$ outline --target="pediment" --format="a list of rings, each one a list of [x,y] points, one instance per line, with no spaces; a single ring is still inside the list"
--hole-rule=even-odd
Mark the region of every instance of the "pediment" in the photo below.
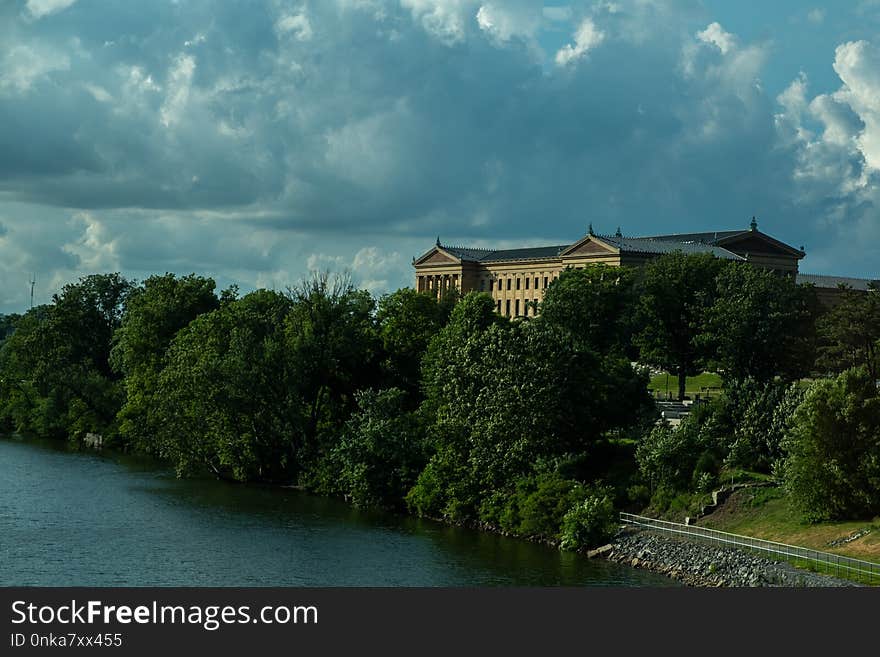
[[[606,243],[594,235],[588,235],[563,251],[560,255],[560,257],[588,256],[614,254],[620,253],[618,249]]]
[[[715,244],[740,255],[747,253],[777,255],[798,258],[804,257],[804,253],[797,249],[756,230],[741,233],[724,239],[718,240]]]
[[[441,248],[443,247],[435,247],[414,262],[415,266],[424,265],[460,264],[461,261]]]

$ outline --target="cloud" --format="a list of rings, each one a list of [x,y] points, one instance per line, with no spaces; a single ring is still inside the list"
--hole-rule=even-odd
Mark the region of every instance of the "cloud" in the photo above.
[[[77,0],[27,0],[26,9],[33,18],[38,19],[61,11],[73,5]]]
[[[116,267],[133,278],[166,271],[215,275],[220,285],[285,287],[314,267],[351,270],[375,292],[413,283],[410,257],[423,253],[435,239],[493,247],[562,243],[582,236],[591,220],[597,230],[643,233],[745,227],[754,213],[768,232],[810,250],[805,269],[876,276],[878,141],[878,52],[874,41],[849,38],[827,56],[839,80],[802,77],[771,87],[781,43],[738,35],[697,1],[561,2],[549,8],[526,0],[336,0],[325,2],[267,0],[249,3],[150,2],[133,11],[126,3],[97,0],[79,4],[56,19],[33,20],[22,2],[0,7],[0,105],[0,216],[6,231],[0,240],[0,313],[27,304],[27,278],[37,273],[38,296],[95,268]]]
[[[821,8],[813,8],[807,12],[807,18],[809,22],[815,25],[823,24],[826,16],[826,11]]]
[[[697,33],[697,38],[704,43],[711,44],[718,48],[722,55],[727,53],[735,47],[735,37],[730,33],[725,31],[718,22],[713,22],[704,30]]]
[[[0,96],[5,92],[21,94],[28,92],[35,83],[46,78],[52,73],[58,71],[66,71],[70,69],[70,59],[67,55],[52,48],[37,44],[31,45],[20,44],[14,45],[4,52],[0,50]]]
[[[605,38],[604,32],[597,28],[592,19],[587,18],[582,21],[574,35],[574,43],[566,45],[556,53],[555,60],[558,66],[566,66],[582,58],[591,50],[595,48],[602,43]]]
[[[160,111],[160,121],[164,127],[169,127],[177,123],[181,120],[189,98],[192,81],[196,66],[194,57],[187,55],[179,55],[170,69],[168,74],[167,91],[166,97]]]

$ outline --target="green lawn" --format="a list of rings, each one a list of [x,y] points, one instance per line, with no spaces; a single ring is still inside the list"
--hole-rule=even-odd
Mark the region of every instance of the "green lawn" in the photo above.
[[[691,397],[697,393],[704,393],[703,388],[710,388],[715,389],[711,392],[716,392],[721,388],[722,382],[721,377],[715,373],[705,372],[701,374],[693,377],[687,377],[686,382],[686,394]],[[674,397],[677,393],[677,387],[678,383],[677,376],[670,374],[662,373],[652,377],[648,387],[651,392],[660,391],[664,394],[667,388]],[[667,386],[667,376],[668,378],[668,389]]]
[[[717,510],[699,521],[699,525],[743,535],[835,553],[869,561],[880,563],[880,518],[809,524],[801,520],[797,512],[791,508],[789,501],[780,488],[756,488],[738,491]],[[851,535],[855,532],[870,528],[872,532],[840,547],[829,547],[831,542]]]

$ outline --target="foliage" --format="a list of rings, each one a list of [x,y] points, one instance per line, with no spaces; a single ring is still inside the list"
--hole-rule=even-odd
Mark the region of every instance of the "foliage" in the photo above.
[[[379,301],[376,319],[383,352],[382,368],[385,386],[397,386],[406,392],[412,405],[417,405],[420,400],[420,369],[421,359],[430,341],[448,321],[451,308],[448,304],[438,303],[434,296],[425,292],[419,293],[407,287],[393,293],[384,295]]]
[[[880,379],[880,291],[875,288],[867,294],[850,289],[843,293],[839,303],[819,320],[818,328],[822,339],[817,365],[824,371],[838,373],[848,368],[864,366],[874,380]]]
[[[301,421],[294,396],[294,378],[284,344],[284,321],[293,304],[284,295],[262,289],[199,316],[177,334],[170,344],[153,399],[155,409],[151,416],[157,430],[157,447],[160,455],[171,460],[181,474],[204,468],[221,477],[244,481],[257,479],[282,480],[293,466],[294,456],[290,438]]]
[[[120,325],[114,334],[111,361],[114,370],[124,375],[126,401],[119,414],[121,435],[140,449],[152,453],[156,451],[155,439],[156,429],[150,412],[155,405],[154,396],[165,360],[165,352],[175,335],[197,317],[218,307],[219,301],[214,293],[214,280],[193,275],[178,278],[173,273],[148,278],[130,294]]]
[[[567,550],[575,550],[595,547],[608,542],[616,530],[618,519],[614,509],[612,493],[608,487],[596,486],[586,492],[584,499],[573,506],[564,516],[561,525],[561,536],[560,547]]]
[[[641,271],[637,290],[640,297],[639,310],[639,328],[634,341],[640,352],[640,361],[676,373],[679,380],[679,400],[684,398],[686,377],[698,374],[706,357],[705,345],[701,338],[704,316],[714,302],[717,291],[715,279],[726,263],[709,254],[687,254],[676,252],[651,260]]]
[[[578,269],[566,269],[550,285],[541,304],[541,312],[543,320],[564,328],[595,350],[602,353],[613,352],[635,356],[631,347],[634,328],[635,284],[635,270],[628,267],[612,267],[601,263]]]
[[[415,413],[407,411],[405,407],[405,393],[398,388],[379,391],[367,390],[356,394],[358,409],[348,421],[339,444],[334,448],[332,460],[339,473],[339,490],[358,507],[379,506],[389,508],[398,508],[424,466],[426,459],[421,423]]]
[[[499,491],[510,491],[512,483],[535,474],[536,465],[573,453],[581,453],[606,434],[637,424],[652,406],[646,391],[646,377],[633,371],[628,361],[595,353],[563,328],[541,320],[514,323],[498,320],[486,295],[467,295],[455,310],[449,323],[431,344],[424,366],[426,408],[436,420],[431,433],[435,454],[409,499],[416,509],[466,518],[476,515],[479,501]]]
[[[0,413],[20,431],[28,431],[47,436],[78,439],[89,431],[112,435],[115,431],[115,418],[122,401],[122,390],[119,378],[111,369],[109,362],[112,335],[119,325],[124,306],[132,285],[116,273],[82,277],[77,283],[65,285],[48,306],[34,308],[17,321],[14,333],[4,341],[0,363],[3,391]]]
[[[852,517],[869,517],[880,514],[880,398],[875,382],[865,368],[845,370],[835,379],[819,381],[813,384],[795,413],[783,445],[786,455],[783,471],[785,487],[794,505],[811,521]]]
[[[815,323],[818,308],[814,290],[809,286],[798,286],[792,278],[745,263],[731,263],[718,272],[714,304],[707,309],[704,335],[700,338],[706,345],[711,367],[723,372],[725,380],[750,378],[760,382],[772,381],[777,375],[785,381],[792,381],[807,375],[814,361],[816,344]]]

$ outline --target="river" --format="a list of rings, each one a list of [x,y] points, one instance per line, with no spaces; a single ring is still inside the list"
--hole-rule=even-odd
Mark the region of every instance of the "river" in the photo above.
[[[288,489],[238,485],[205,479],[176,480],[172,471],[151,460],[114,453],[75,452],[55,442],[0,437],[0,586],[509,586],[672,586],[673,581],[658,575],[514,539],[393,514],[358,511],[343,502]]]

